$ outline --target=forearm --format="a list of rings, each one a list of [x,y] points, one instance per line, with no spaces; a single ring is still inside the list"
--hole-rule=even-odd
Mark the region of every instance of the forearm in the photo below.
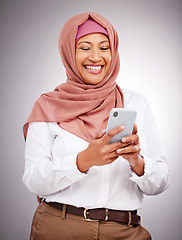
[[[135,166],[131,166],[131,167],[135,173],[139,176],[145,175],[144,174],[145,161],[144,158],[140,155],[138,155],[138,161],[136,165]]]
[[[48,123],[31,123],[29,126],[25,148],[25,169],[23,177],[23,181],[29,190],[34,193],[40,195],[48,195],[56,192],[69,186],[80,179],[84,174],[81,174],[77,167],[76,162],[76,158],[78,153],[76,147],[74,151],[64,153],[64,147],[60,145],[62,144],[59,137],[58,141],[52,132],[51,132]]]
[[[56,192],[61,190],[69,186],[83,177],[84,177],[77,168],[76,163],[76,157],[77,153],[72,155],[66,157],[66,158],[58,160],[54,159],[51,160],[45,159],[41,162],[37,162],[26,168],[23,177],[23,181],[26,186],[29,190],[31,192],[38,195],[49,195]]]
[[[132,173],[132,177],[129,179],[131,180],[137,184],[144,194],[149,195],[155,195],[160,193],[164,191],[169,185],[170,180],[169,175],[169,169],[168,165],[164,162],[159,161],[155,161],[154,159],[145,158],[145,166],[144,170],[145,172],[143,176],[139,177],[135,172],[130,172]]]
[[[77,158],[76,162],[78,170],[82,173],[86,173],[92,165],[90,164],[88,158],[87,160],[88,156],[88,153],[87,155],[86,150],[81,151],[77,156]]]
[[[135,182],[136,182],[138,186],[145,194],[149,195],[153,195],[158,194],[164,191],[169,185],[170,178],[169,173],[169,167],[167,163],[167,157],[163,147],[161,143],[160,138],[157,127],[150,108],[150,105],[146,102],[143,112],[144,115],[141,122],[139,122],[139,132],[140,140],[141,154],[144,158],[145,163],[144,168],[144,175],[140,176],[140,177],[135,174],[135,172],[132,173],[132,177],[130,179]]]

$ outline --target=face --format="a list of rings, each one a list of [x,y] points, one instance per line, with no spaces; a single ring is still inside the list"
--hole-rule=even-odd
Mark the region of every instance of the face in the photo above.
[[[109,39],[104,34],[98,33],[92,33],[94,34],[89,34],[79,39],[76,44],[76,64],[79,72],[83,79],[85,83],[93,85],[100,83],[104,78],[109,69],[111,61],[111,53]]]

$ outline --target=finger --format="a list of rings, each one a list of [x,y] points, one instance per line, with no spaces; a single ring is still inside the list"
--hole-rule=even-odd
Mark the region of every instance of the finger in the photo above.
[[[131,159],[132,159],[134,154],[122,154],[121,156],[125,159],[129,161]]]
[[[104,130],[100,130],[95,136],[93,139],[100,139],[103,135],[104,137],[104,135],[106,132],[105,128]]]
[[[130,145],[132,143],[122,143],[121,141],[119,142],[118,142],[107,145],[108,151],[108,152],[112,152],[116,151],[116,150]]]
[[[133,143],[137,144],[139,141],[139,136],[135,134],[136,135],[132,135],[122,138],[121,141],[123,143]]]
[[[118,158],[118,153],[117,155],[116,151],[115,151],[111,153],[110,152],[106,158],[105,156],[105,161],[109,161],[114,158]]]
[[[115,128],[106,133],[104,137],[103,137],[106,144],[108,144],[113,137],[124,130],[125,128],[125,126],[123,125],[120,126]]]
[[[118,157],[120,156],[116,155],[112,157],[110,157],[110,158],[105,160],[104,162],[104,166],[106,164],[110,164],[111,163],[117,159],[118,159]]]
[[[119,149],[116,150],[116,153],[119,154],[123,154],[134,153],[138,152],[139,154],[140,150],[141,150],[139,145],[134,145],[136,146],[131,146]]]
[[[135,123],[133,127],[132,135],[133,134],[137,134],[137,124]]]

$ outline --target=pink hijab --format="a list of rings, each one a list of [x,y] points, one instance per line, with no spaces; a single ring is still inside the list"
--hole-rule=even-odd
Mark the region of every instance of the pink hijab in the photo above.
[[[106,128],[107,123],[110,110],[115,107],[119,108],[124,107],[123,95],[121,90],[116,83],[116,79],[118,74],[120,65],[118,49],[118,36],[116,31],[107,19],[95,13],[84,13],[75,16],[68,20],[63,27],[59,37],[58,44],[61,58],[66,70],[67,77],[67,81],[55,88],[54,92],[43,93],[35,103],[28,119],[23,128],[25,140],[27,135],[28,126],[29,122],[57,122],[60,127],[89,142],[94,137],[98,131]],[[93,85],[89,85],[84,82],[76,67],[75,56],[75,38],[77,34],[78,26],[84,23],[89,18],[91,18],[107,30],[110,42],[112,58],[110,67],[104,79],[99,84]]]

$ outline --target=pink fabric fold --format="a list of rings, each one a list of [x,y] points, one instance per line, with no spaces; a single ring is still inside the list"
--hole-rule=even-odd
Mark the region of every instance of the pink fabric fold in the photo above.
[[[96,22],[90,18],[88,19],[82,24],[78,27],[77,36],[76,34],[75,42],[76,42],[82,37],[88,34],[97,33],[101,33],[106,35],[107,37],[108,35],[108,34],[106,30],[106,29]]]
[[[106,128],[110,110],[115,107],[124,107],[124,101],[122,91],[116,83],[116,79],[119,71],[120,65],[118,49],[118,36],[116,31],[107,19],[95,13],[84,13],[73,17],[66,22],[59,36],[58,45],[62,61],[65,67],[67,76],[66,83],[59,85],[53,92],[43,93],[35,103],[28,119],[23,128],[25,140],[27,135],[28,126],[30,122],[57,122],[60,127],[89,142],[95,136],[98,131]],[[105,77],[99,84],[93,85],[89,85],[84,82],[76,67],[75,56],[75,38],[77,34],[78,27],[85,22],[89,18],[91,18],[100,25],[107,31],[109,37],[112,57],[110,68]]]

